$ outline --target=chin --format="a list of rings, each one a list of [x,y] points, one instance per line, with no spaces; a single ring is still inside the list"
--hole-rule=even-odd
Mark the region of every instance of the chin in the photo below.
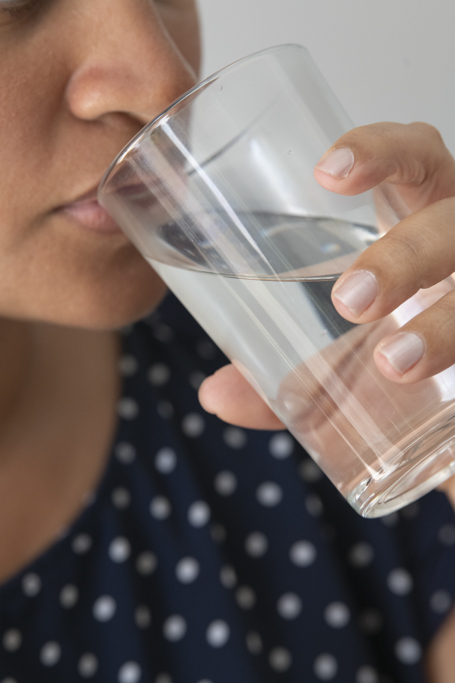
[[[125,283],[124,286],[107,288],[95,292],[91,290],[86,298],[83,292],[75,298],[70,308],[64,313],[60,310],[55,317],[55,323],[100,331],[116,330],[133,323],[147,316],[160,304],[166,293],[166,286],[148,265],[145,277],[135,278],[134,282]]]
[[[92,259],[88,253],[85,259],[68,259],[65,264],[58,258],[51,267],[43,268],[40,263],[39,273],[45,277],[27,277],[32,269],[22,270],[26,275],[16,288],[9,287],[10,297],[2,297],[2,308],[1,315],[5,317],[72,327],[106,331],[119,329],[147,316],[160,302],[166,293],[166,287],[160,278],[136,250],[129,247],[120,250],[114,255]],[[45,276],[50,270],[53,275],[52,279]]]

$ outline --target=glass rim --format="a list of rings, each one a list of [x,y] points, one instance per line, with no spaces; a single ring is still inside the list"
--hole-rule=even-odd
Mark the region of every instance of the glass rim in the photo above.
[[[110,177],[115,167],[122,162],[127,155],[140,144],[141,140],[151,131],[156,128],[169,118],[172,110],[196,93],[210,85],[224,75],[234,70],[245,63],[266,54],[282,51],[291,48],[296,48],[305,52],[309,52],[303,45],[296,43],[285,43],[262,49],[238,59],[214,72],[196,84],[172,102],[159,114],[136,133],[115,157],[105,172],[98,186],[98,197],[108,183]]]

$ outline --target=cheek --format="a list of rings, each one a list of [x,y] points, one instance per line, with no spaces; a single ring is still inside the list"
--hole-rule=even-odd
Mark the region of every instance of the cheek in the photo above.
[[[201,61],[201,49],[200,26],[198,14],[194,0],[174,0],[176,6],[172,6],[172,1],[167,5],[158,6],[158,11],[163,22],[175,45],[177,45],[182,55],[196,75],[199,74]]]

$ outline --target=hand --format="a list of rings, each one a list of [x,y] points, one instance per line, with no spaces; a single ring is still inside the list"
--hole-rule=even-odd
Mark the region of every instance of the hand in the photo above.
[[[391,312],[420,289],[425,289],[441,281],[455,271],[455,244],[452,236],[455,226],[455,163],[437,131],[428,125],[419,123],[407,125],[385,123],[354,129],[339,139],[316,166],[315,175],[319,183],[327,189],[342,194],[353,195],[372,188],[382,182],[392,184],[410,214],[361,255],[339,279],[332,291],[332,300],[339,313],[351,322],[362,323],[377,320]],[[390,337],[382,340],[375,349],[375,360],[379,369],[387,378],[400,383],[411,383],[438,373],[455,362],[455,290],[452,290]]]
[[[383,183],[391,184],[409,214],[381,239],[364,252],[340,278],[334,288],[332,298],[339,313],[352,322],[371,322],[385,316],[420,289],[429,287],[450,275],[455,269],[455,162],[435,128],[422,123],[409,124],[379,123],[355,129],[342,136],[322,158],[315,168],[315,179],[326,189],[349,196],[363,192]],[[455,362],[455,290],[448,293],[393,334],[379,342],[374,352],[379,371],[394,382],[410,383],[436,374]],[[251,428],[276,429],[284,426],[233,366],[226,366],[205,381],[200,387],[200,399],[204,408],[228,422]]]

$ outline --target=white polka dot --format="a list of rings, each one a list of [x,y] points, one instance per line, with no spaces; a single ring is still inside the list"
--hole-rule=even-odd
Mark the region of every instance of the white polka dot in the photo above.
[[[76,536],[73,540],[71,545],[73,552],[80,555],[84,554],[89,551],[92,546],[92,538],[88,534],[82,533]]]
[[[233,494],[237,488],[237,479],[233,472],[225,470],[218,473],[214,481],[214,486],[217,493],[223,496],[228,496]]]
[[[163,632],[164,636],[167,640],[172,642],[176,642],[180,640],[185,636],[187,629],[187,625],[186,621],[182,616],[178,615],[172,615],[166,619],[163,625]]]
[[[130,443],[126,442],[119,442],[115,448],[115,454],[117,458],[121,463],[125,464],[129,464],[133,462],[136,456],[136,452],[134,447]]]
[[[318,656],[315,661],[313,666],[316,677],[320,680],[327,681],[332,680],[336,676],[338,668],[338,664],[336,659],[330,654],[325,653]]]
[[[257,499],[259,503],[266,507],[273,507],[277,505],[281,502],[283,494],[282,490],[280,486],[274,482],[264,482],[257,488],[256,495]]]
[[[227,446],[233,449],[240,449],[246,446],[247,442],[247,437],[246,432],[242,429],[235,427],[228,427],[223,430],[222,435],[223,440]]]
[[[308,513],[309,514],[314,517],[318,517],[324,512],[324,507],[321,498],[315,494],[311,494],[306,497],[305,502],[305,506]]]
[[[95,602],[93,606],[93,615],[96,620],[100,622],[106,622],[110,620],[114,615],[116,611],[117,607],[116,602],[112,596],[107,595],[103,595],[98,598]]]
[[[226,565],[221,568],[220,575],[220,581],[223,586],[228,589],[233,588],[237,585],[237,576],[234,568],[230,565]]]
[[[238,605],[243,609],[248,610],[254,606],[256,602],[256,595],[254,591],[250,586],[243,585],[238,587],[235,593],[235,597]]]
[[[174,334],[173,330],[169,326],[164,324],[160,324],[154,328],[153,334],[155,338],[159,341],[163,343],[170,343],[174,338]]]
[[[155,457],[155,469],[162,474],[168,474],[172,472],[175,468],[177,463],[177,459],[175,451],[172,448],[166,447],[160,449],[157,453]]]
[[[154,683],[173,683],[173,681],[170,675],[166,673],[160,673],[155,679]]]
[[[205,526],[208,522],[210,518],[210,508],[205,502],[201,501],[196,501],[192,503],[188,510],[188,520],[191,525],[198,528]]]
[[[271,455],[275,458],[279,460],[284,459],[290,456],[294,449],[294,442],[290,435],[284,432],[283,433],[279,433],[272,436],[269,442],[269,450]]]
[[[350,619],[350,611],[346,604],[339,602],[334,602],[329,604],[326,608],[324,612],[324,617],[327,624],[333,628],[342,628],[347,625]]]
[[[280,616],[285,619],[290,620],[297,618],[300,614],[302,610],[302,602],[300,598],[297,594],[289,592],[282,595],[279,599],[277,603],[277,610]]]
[[[420,508],[418,503],[417,502],[413,502],[400,510],[400,514],[406,519],[412,519],[416,518],[419,513]]]
[[[40,592],[42,585],[41,579],[37,574],[33,573],[27,573],[22,580],[22,589],[24,593],[27,597],[34,597]]]
[[[373,609],[367,609],[360,613],[359,618],[359,627],[362,632],[369,634],[373,634],[378,633],[382,629],[383,623],[383,618],[381,614],[377,610]]]
[[[171,374],[170,370],[168,366],[162,363],[156,363],[150,367],[147,373],[147,377],[149,382],[154,386],[162,386],[168,382]]]
[[[142,629],[147,628],[150,626],[152,620],[150,610],[147,606],[141,605],[136,608],[135,613],[135,621],[137,626]]]
[[[125,377],[129,377],[135,374],[138,368],[138,363],[137,359],[133,356],[128,354],[124,354],[120,359],[119,364],[119,370],[121,374]]]
[[[162,419],[169,419],[174,415],[175,411],[173,406],[171,402],[165,399],[163,399],[157,402],[157,411],[159,415]]]
[[[295,543],[290,547],[289,555],[292,562],[299,567],[306,567],[311,565],[315,561],[317,553],[315,546],[310,542],[301,540]]]
[[[430,606],[433,611],[438,614],[444,614],[449,610],[452,605],[452,597],[447,591],[443,590],[438,590],[431,595],[430,602]]]
[[[413,579],[409,572],[403,568],[396,568],[389,573],[387,577],[387,584],[391,592],[397,595],[403,596],[409,594],[413,587]]]
[[[282,647],[276,647],[271,650],[269,654],[269,663],[272,669],[276,671],[281,673],[287,671],[291,667],[292,661],[292,657],[290,653],[286,648]]]
[[[130,661],[122,665],[119,671],[118,676],[118,683],[137,683],[141,680],[142,674],[141,667],[136,662]]]
[[[369,543],[363,542],[359,542],[351,547],[348,553],[348,563],[352,566],[356,568],[362,568],[368,566],[373,560],[374,556],[374,552],[373,548]]]
[[[161,399],[156,405],[156,411],[162,420],[169,420],[173,416],[175,412],[174,407],[171,402],[166,399]]]
[[[78,589],[75,585],[71,584],[67,584],[62,588],[60,592],[59,599],[61,606],[65,608],[72,608],[77,602],[79,597],[79,593]]]
[[[246,638],[246,642],[247,648],[250,654],[256,655],[262,653],[263,645],[262,640],[260,636],[257,632],[252,631],[247,634]]]
[[[186,557],[181,560],[178,563],[175,571],[177,579],[182,583],[187,584],[191,583],[195,581],[199,574],[200,568],[199,564],[195,558],[191,557]]]
[[[151,575],[155,570],[157,566],[157,559],[154,553],[149,551],[145,551],[138,556],[136,562],[136,569],[141,575],[146,576]]]
[[[114,488],[111,494],[111,499],[114,506],[118,509],[126,509],[130,505],[131,499],[131,495],[129,491],[124,487],[119,487]]]
[[[113,539],[109,546],[108,552],[109,556],[112,561],[117,563],[121,563],[125,561],[129,558],[131,551],[131,547],[129,542],[126,538],[122,537],[118,537]]]
[[[210,533],[213,541],[217,543],[223,543],[226,539],[226,532],[225,527],[218,523],[211,524]]]
[[[17,629],[11,629],[8,630],[4,633],[2,641],[4,649],[9,652],[13,652],[17,651],[20,647],[22,643],[22,636],[21,632]]]
[[[255,558],[259,558],[263,556],[267,551],[268,547],[268,539],[263,533],[259,532],[254,532],[249,534],[245,540],[245,550],[248,555]]]
[[[422,650],[421,646],[417,640],[411,637],[403,637],[395,643],[395,652],[397,659],[404,664],[411,665],[418,663],[421,660]]]
[[[183,418],[181,426],[183,432],[187,437],[192,438],[196,438],[200,436],[204,431],[205,427],[205,422],[203,418],[200,414],[196,413],[190,413]]]
[[[207,360],[211,359],[215,357],[217,352],[217,347],[208,339],[203,339],[198,342],[196,346],[196,350],[199,356],[204,359]]]
[[[40,660],[43,665],[51,667],[57,664],[60,659],[61,655],[61,648],[59,644],[55,641],[49,641],[41,648],[40,655]]]
[[[387,527],[395,527],[399,520],[399,516],[397,512],[394,512],[390,514],[380,518],[381,523]]]
[[[158,520],[163,520],[169,517],[171,513],[171,505],[169,501],[166,497],[158,495],[153,498],[150,504],[150,513],[152,517]]]
[[[139,406],[136,400],[130,397],[122,397],[118,402],[117,407],[117,411],[120,417],[128,420],[133,419],[138,416],[139,410]]]
[[[446,524],[440,528],[438,534],[438,538],[441,543],[446,546],[451,546],[455,544],[455,525],[451,524]]]
[[[230,630],[228,625],[225,621],[221,620],[215,620],[209,624],[206,633],[206,637],[208,644],[213,647],[218,648],[224,646],[227,642],[229,638],[230,634]]]
[[[98,668],[98,661],[96,656],[92,653],[86,653],[81,656],[78,662],[78,671],[79,675],[83,678],[90,678],[94,676],[97,672]]]
[[[322,478],[322,470],[318,466],[313,460],[308,459],[302,462],[299,468],[299,474],[303,480],[309,483],[314,483],[318,481]]]
[[[380,679],[378,674],[372,667],[368,666],[364,666],[359,668],[356,675],[355,683],[379,683]]]
[[[189,374],[188,380],[191,387],[197,391],[204,380],[205,380],[206,376],[203,372],[197,371],[195,371]]]

